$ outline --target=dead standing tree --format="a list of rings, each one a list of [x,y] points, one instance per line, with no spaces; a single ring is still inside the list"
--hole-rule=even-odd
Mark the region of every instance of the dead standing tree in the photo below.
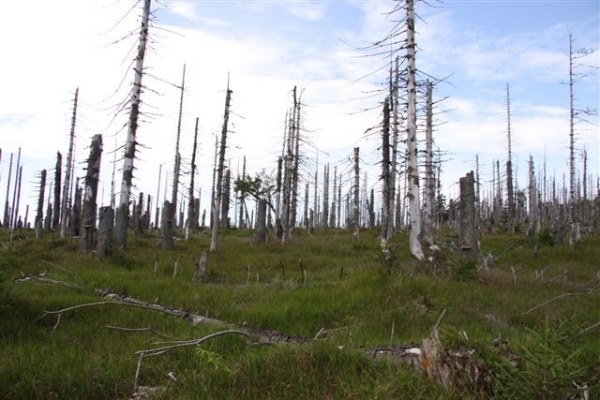
[[[102,136],[99,133],[92,138],[89,157],[87,161],[87,170],[84,185],[85,184],[82,211],[79,250],[83,252],[90,252],[93,248],[94,240],[94,236],[96,228],[96,219],[97,201],[98,187],[100,172],[102,148]]]
[[[43,215],[44,197],[46,182],[46,176],[47,172],[46,169],[42,169],[40,176],[40,183],[37,212],[34,223],[34,227],[37,239],[41,239],[43,235]]]
[[[406,42],[407,76],[407,164],[408,192],[410,219],[410,232],[409,241],[411,254],[416,258],[421,261],[425,259],[420,242],[421,226],[420,194],[419,187],[419,175],[417,159],[418,155],[417,150],[417,142],[416,138],[417,126],[416,97],[416,76],[415,55],[416,51],[415,38],[415,23],[414,0],[406,0],[406,30],[407,38]]]
[[[137,141],[136,137],[141,103],[140,97],[142,90],[142,82],[144,63],[148,37],[151,0],[144,0],[141,25],[134,69],[134,79],[132,89],[130,96],[130,110],[126,142],[124,152],[124,160],[119,205],[116,215],[115,238],[117,247],[124,248],[127,242],[127,233],[129,218],[129,201],[131,193],[135,154]]]
[[[196,212],[195,206],[194,191],[194,182],[196,170],[196,154],[197,146],[198,126],[199,118],[196,118],[195,122],[194,137],[191,162],[190,183],[188,195],[188,205],[186,225],[185,235],[185,239],[189,241],[191,230],[197,227],[198,216]]]
[[[60,234],[61,238],[64,238],[69,224],[70,212],[69,210],[70,206],[69,202],[71,185],[71,174],[73,163],[73,158],[76,120],[77,114],[78,100],[79,88],[77,88],[74,97],[70,131],[69,146],[65,168],[65,178],[63,184],[63,188],[60,218]],[[55,205],[57,208],[58,204]]]
[[[178,190],[181,162],[181,156],[179,150],[181,131],[181,126],[185,85],[185,77],[186,67],[184,63],[182,75],[182,83],[180,87],[180,96],[178,120],[175,147],[175,155],[173,171],[173,177],[171,202],[169,207],[172,215],[169,217],[172,222],[173,226],[176,226],[176,222]],[[174,250],[174,240],[170,239],[173,233],[170,229],[166,229],[168,224],[164,224],[163,228],[163,248],[167,250]]]
[[[229,77],[228,77],[226,93],[224,116],[218,157],[219,155],[218,165],[216,171],[216,182],[214,187],[215,193],[213,197],[212,208],[212,230],[210,252],[216,251],[217,247],[217,238],[219,226],[219,220],[221,204],[223,193],[224,166],[229,117],[232,90],[230,90]]]

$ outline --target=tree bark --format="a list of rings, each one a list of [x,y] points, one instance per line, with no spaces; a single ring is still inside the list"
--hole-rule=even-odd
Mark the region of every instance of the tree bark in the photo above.
[[[460,189],[460,237],[461,249],[464,254],[471,256],[475,255],[478,250],[478,235],[476,231],[474,180],[473,173],[471,170],[465,177],[461,177],[459,181]]]
[[[406,0],[407,10],[407,56],[407,100],[408,104],[407,113],[407,164],[408,194],[411,224],[409,241],[411,254],[416,258],[421,261],[425,260],[420,241],[421,227],[420,204],[419,179],[418,165],[417,161],[418,155],[416,136],[417,128],[416,101],[416,77],[415,54],[416,49],[415,40],[415,25],[414,4],[414,0]]]
[[[109,207],[101,207],[99,210],[98,238],[96,250],[97,256],[100,260],[112,254],[113,246],[113,234],[114,212],[113,208]]]
[[[43,224],[43,215],[44,197],[46,182],[46,173],[47,173],[46,169],[41,170],[40,185],[37,212],[34,224],[36,236],[37,240],[42,238],[44,229]]]
[[[97,133],[92,139],[89,157],[87,161],[87,170],[84,185],[85,186],[82,211],[81,231],[79,247],[80,251],[87,252],[93,250],[94,235],[96,227],[96,221],[97,199],[98,187],[100,172],[102,148],[102,136]]]
[[[71,122],[69,146],[65,168],[65,175],[62,198],[61,213],[61,225],[60,234],[61,238],[64,238],[69,224],[69,213],[68,209],[70,206],[69,202],[70,198],[71,174],[73,163],[74,142],[75,134],[76,117],[77,113],[79,88],[77,88],[75,92]]]
[[[116,218],[115,235],[116,243],[119,248],[125,248],[127,241],[127,233],[129,218],[129,205],[132,185],[135,154],[137,141],[136,137],[141,103],[140,97],[142,89],[142,80],[148,33],[150,8],[151,0],[144,0],[140,33],[134,70],[134,80],[130,100],[130,111],[128,125],[127,137],[125,146],[123,170],[120,197]]]
[[[217,171],[215,190],[215,194],[212,206],[212,213],[213,223],[210,250],[212,252],[217,250],[217,238],[219,226],[219,212],[223,193],[222,191],[224,172],[224,165],[228,127],[229,115],[229,111],[232,91],[229,87],[229,77],[228,79],[225,104],[224,118],[221,135],[219,157],[219,161]]]

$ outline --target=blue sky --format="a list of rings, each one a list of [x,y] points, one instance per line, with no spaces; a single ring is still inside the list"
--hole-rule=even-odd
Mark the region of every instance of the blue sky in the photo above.
[[[377,106],[383,95],[369,95],[387,79],[384,71],[359,80],[387,63],[387,57],[367,57],[359,48],[383,37],[394,22],[384,14],[394,5],[388,1],[218,1],[168,0],[154,4],[155,18],[151,31],[153,43],[147,58],[148,76],[144,110],[148,115],[140,127],[139,138],[142,144],[136,166],[136,190],[155,195],[159,166],[171,171],[179,94],[168,82],[179,84],[183,63],[188,65],[183,121],[182,157],[189,162],[194,120],[200,118],[199,176],[205,200],[209,192],[214,134],[220,131],[227,73],[234,91],[231,144],[227,157],[235,173],[244,154],[248,158],[248,172],[271,171],[280,152],[284,118],[293,85],[303,88],[304,116],[307,140],[305,170],[307,174],[326,161],[346,172],[353,147],[361,147],[361,167],[369,173],[369,186],[377,188],[377,137],[365,137],[364,131],[379,122],[379,110],[356,112]],[[458,177],[475,168],[475,155],[479,157],[482,180],[490,181],[493,160],[506,161],[506,84],[510,84],[514,156],[520,187],[526,187],[526,161],[533,155],[538,171],[545,156],[548,174],[560,177],[567,172],[568,118],[568,36],[571,31],[577,46],[597,51],[581,61],[598,68],[599,53],[600,9],[597,1],[459,1],[433,2],[418,4],[417,69],[438,78],[448,78],[436,86],[434,98],[447,98],[439,104],[435,144],[447,154],[442,177],[446,194],[454,196]],[[76,175],[81,177],[91,135],[104,133],[103,204],[108,200],[115,144],[123,144],[125,114],[114,115],[114,107],[126,99],[131,79],[130,62],[138,28],[139,7],[132,10],[133,0],[62,0],[55,2],[24,0],[0,5],[0,52],[5,60],[0,66],[0,204],[4,204],[10,153],[22,148],[24,165],[22,209],[35,203],[34,184],[41,169],[53,170],[55,151],[67,152],[71,99],[77,85],[80,89],[79,119],[77,124]],[[593,124],[578,124],[577,148],[587,148],[590,174],[600,174],[598,117],[592,117]],[[583,67],[579,72],[594,72],[576,83],[576,107],[599,109],[599,71]],[[117,187],[121,176],[117,169]]]

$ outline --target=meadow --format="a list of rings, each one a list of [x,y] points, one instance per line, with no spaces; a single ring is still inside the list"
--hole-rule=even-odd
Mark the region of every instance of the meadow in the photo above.
[[[62,239],[50,233],[38,241],[32,231],[0,231],[0,399],[127,399],[137,392],[139,397],[181,399],[531,399],[600,398],[600,237],[584,237],[572,251],[567,244],[553,244],[550,235],[541,234],[529,242],[523,234],[490,233],[483,236],[480,253],[475,259],[461,255],[452,232],[444,232],[436,238],[441,250],[430,263],[421,263],[410,257],[407,235],[398,232],[390,242],[391,254],[385,259],[379,247],[378,231],[363,230],[357,241],[348,230],[297,231],[284,246],[272,238],[265,246],[253,246],[250,231],[232,229],[221,233],[218,250],[208,254],[207,275],[195,280],[195,263],[210,244],[210,233],[197,230],[189,241],[177,240],[174,251],[162,251],[158,233],[129,239],[126,251],[118,251],[104,260],[79,252],[77,238]],[[477,384],[456,373],[448,386],[425,375],[398,356],[402,349],[419,347],[435,328],[447,354],[460,355],[470,370],[486,377]],[[117,299],[130,299],[167,308],[171,313],[121,304]],[[190,323],[189,315],[207,317],[199,324]],[[55,314],[48,313],[77,305],[81,307]]]

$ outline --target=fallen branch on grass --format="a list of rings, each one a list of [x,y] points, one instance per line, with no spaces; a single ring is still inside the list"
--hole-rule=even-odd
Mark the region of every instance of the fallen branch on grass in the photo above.
[[[531,308],[522,314],[522,315],[526,315],[537,309],[557,300],[561,299],[578,295],[582,295],[589,294],[597,290],[587,290],[589,291],[581,292],[577,292],[565,293],[550,299]]]
[[[226,330],[224,331],[217,332],[204,336],[205,337],[190,340],[177,342],[173,344],[156,348],[136,351],[135,354],[138,358],[134,380],[134,395],[131,397],[137,397],[139,386],[138,384],[140,371],[143,359],[150,356],[157,356],[165,353],[171,350],[191,346],[197,346],[206,341],[213,338],[229,334],[238,334],[250,339],[250,335],[246,332],[238,330]]]

